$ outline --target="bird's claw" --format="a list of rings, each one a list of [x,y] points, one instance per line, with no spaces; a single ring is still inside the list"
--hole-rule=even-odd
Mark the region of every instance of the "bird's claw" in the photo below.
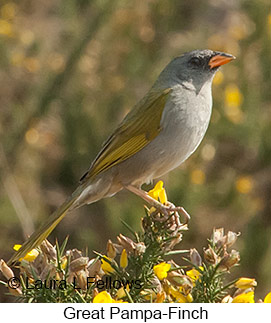
[[[157,220],[161,221],[166,221],[171,217],[173,217],[175,221],[175,223],[179,226],[188,224],[189,220],[190,220],[190,216],[187,212],[183,207],[176,207],[173,203],[169,202],[167,202],[167,205],[163,205],[159,206],[158,211],[166,217],[164,218],[158,218]],[[181,224],[179,219],[181,214],[184,218],[184,222]]]

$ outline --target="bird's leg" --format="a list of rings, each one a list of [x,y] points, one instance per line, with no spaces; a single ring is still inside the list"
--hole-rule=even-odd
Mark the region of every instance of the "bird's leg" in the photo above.
[[[161,211],[163,214],[168,215],[169,215],[169,213],[167,207],[158,201],[153,198],[145,191],[141,189],[131,185],[127,185],[129,186],[124,187],[128,190],[140,197],[152,206]]]
[[[169,217],[173,211],[175,216],[178,216],[178,212],[184,216],[184,224],[186,224],[189,222],[190,218],[189,214],[186,211],[183,207],[177,207],[173,204],[169,202],[165,205],[156,200],[149,195],[146,191],[142,190],[141,189],[131,185],[126,185],[125,188],[140,197],[152,206],[159,210],[160,212]]]

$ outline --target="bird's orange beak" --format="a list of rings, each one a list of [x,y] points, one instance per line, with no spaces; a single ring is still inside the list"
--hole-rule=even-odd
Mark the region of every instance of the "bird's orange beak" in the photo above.
[[[220,53],[214,56],[210,59],[208,64],[211,69],[221,66],[228,63],[234,59],[236,58],[232,55],[223,53]]]

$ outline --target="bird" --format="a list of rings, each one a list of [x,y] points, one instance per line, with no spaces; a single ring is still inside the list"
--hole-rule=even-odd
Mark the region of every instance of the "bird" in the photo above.
[[[235,59],[233,55],[208,49],[187,52],[173,59],[162,71],[147,94],[134,106],[105,142],[87,171],[81,178],[78,186],[69,198],[25,241],[20,249],[14,253],[8,263],[13,264],[23,257],[30,251],[40,245],[67,213],[83,205],[93,203],[107,197],[111,197],[123,189],[127,189],[140,197],[166,214],[172,211],[186,211],[182,208],[174,208],[174,205],[163,205],[151,197],[140,187],[144,184],[158,178],[174,169],[184,162],[197,148],[201,142],[208,128],[212,110],[212,81],[215,74],[221,66]]]

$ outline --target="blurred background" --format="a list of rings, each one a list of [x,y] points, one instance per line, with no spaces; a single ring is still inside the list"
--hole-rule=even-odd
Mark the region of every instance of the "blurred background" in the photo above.
[[[80,177],[87,169],[104,141],[129,110],[149,89],[160,72],[172,58],[190,50],[207,48],[229,52],[237,57],[236,61],[222,68],[215,77],[213,87],[214,109],[207,135],[194,155],[178,169],[163,178],[170,201],[185,208],[193,216],[180,247],[202,249],[215,226],[242,233],[236,248],[241,251],[241,266],[234,270],[234,276],[255,277],[258,282],[257,297],[263,297],[271,287],[271,35],[271,0],[209,0],[205,1],[161,0],[114,1],[98,0],[0,0],[0,229],[0,258],[8,259],[13,252],[12,245],[20,243],[64,201],[76,187]],[[121,222],[121,218],[136,230],[140,230],[140,219],[144,214],[143,201],[124,190],[115,196],[81,208],[68,215],[48,238],[52,242],[57,238],[60,242],[69,234],[68,248],[89,249],[104,252],[109,238],[114,241],[117,233],[130,234]],[[1,301],[9,300],[4,287],[0,292]]]

